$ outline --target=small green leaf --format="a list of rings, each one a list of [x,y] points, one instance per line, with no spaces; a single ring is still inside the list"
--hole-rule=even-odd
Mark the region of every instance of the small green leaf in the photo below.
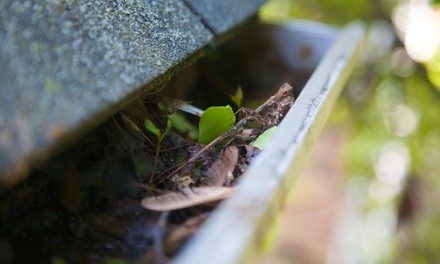
[[[202,144],[208,144],[219,136],[227,131],[234,125],[236,118],[231,107],[229,106],[222,106],[210,107],[206,109],[201,117],[199,124],[199,142]]]
[[[275,132],[277,127],[275,126],[272,127],[266,130],[261,134],[257,137],[258,138],[249,145],[251,145],[261,150],[265,148],[268,142],[271,138]]]
[[[238,108],[240,108],[242,103],[243,97],[243,92],[241,86],[238,86],[236,91],[235,94],[230,96],[231,101],[235,103]]]
[[[106,257],[104,260],[104,264],[127,264],[128,262],[126,260],[110,257]]]
[[[62,258],[57,256],[53,256],[51,259],[51,263],[54,264],[68,264],[68,262]]]
[[[160,141],[163,141],[164,137],[168,134],[172,127],[172,121],[168,118],[167,122],[167,126],[165,131],[161,134],[160,139]]]
[[[171,121],[173,125],[174,128],[178,131],[183,134],[185,134],[190,138],[188,139],[197,140],[198,138],[198,129],[192,124],[182,115],[178,113],[174,113],[168,116],[168,117]]]
[[[161,133],[160,129],[156,127],[156,126],[152,121],[147,118],[146,118],[144,122],[145,128],[149,131],[156,135],[159,139],[161,135]]]

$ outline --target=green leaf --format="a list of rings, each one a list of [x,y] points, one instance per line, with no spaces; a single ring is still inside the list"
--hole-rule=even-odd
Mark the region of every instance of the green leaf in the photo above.
[[[172,127],[172,121],[168,118],[167,122],[167,126],[165,131],[160,135],[160,140],[158,140],[162,142],[165,136],[168,134]]]
[[[199,142],[202,144],[208,144],[219,136],[227,131],[234,125],[236,118],[232,109],[229,105],[227,106],[222,106],[210,107],[206,109],[201,117],[199,124]]]
[[[62,258],[57,256],[53,256],[51,259],[51,263],[54,264],[68,264],[68,262]]]
[[[149,131],[156,135],[158,138],[159,139],[161,135],[161,133],[160,129],[156,127],[156,126],[152,121],[147,118],[146,118],[144,122],[145,128]]]
[[[182,115],[178,113],[174,113],[168,116],[168,117],[171,121],[173,125],[174,128],[178,131],[183,134],[186,134],[189,138],[193,140],[197,140],[198,138],[198,128],[196,127],[192,124]]]
[[[261,134],[257,137],[258,138],[249,145],[251,145],[261,150],[265,148],[268,142],[271,138],[275,132],[277,127],[275,126],[272,127],[266,130]]]
[[[127,264],[128,262],[126,260],[110,257],[106,257],[104,260],[104,264]]]
[[[243,97],[243,92],[241,86],[238,86],[236,91],[235,94],[230,96],[231,101],[235,103],[238,108],[240,108],[242,103]]]

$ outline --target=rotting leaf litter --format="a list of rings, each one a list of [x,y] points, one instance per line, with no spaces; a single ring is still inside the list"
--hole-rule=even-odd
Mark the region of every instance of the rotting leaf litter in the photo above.
[[[200,130],[201,143],[194,141],[194,126],[176,112],[183,108],[203,118],[203,113],[188,104],[154,93],[128,107],[88,135],[79,143],[45,166],[36,170],[27,181],[18,186],[11,195],[4,195],[0,206],[2,239],[0,247],[7,256],[17,262],[26,262],[33,259],[39,259],[44,262],[63,260],[68,262],[89,263],[119,260],[139,263],[166,262],[178,253],[184,242],[194,234],[219,201],[230,196],[236,183],[261,150],[250,144],[262,133],[276,126],[286,114],[294,100],[291,86],[286,83],[272,96],[254,110],[242,107],[236,112],[240,119],[235,124],[235,114],[231,118],[232,108],[228,106],[217,108],[229,112],[218,114],[227,118],[219,124],[211,123],[220,120],[215,112],[208,126]],[[168,102],[174,102],[172,109],[163,107]],[[239,105],[239,95],[235,95],[235,104]],[[216,127],[221,127],[221,132],[211,130]],[[21,256],[18,247],[27,253]],[[176,122],[177,129],[173,129],[172,122]]]

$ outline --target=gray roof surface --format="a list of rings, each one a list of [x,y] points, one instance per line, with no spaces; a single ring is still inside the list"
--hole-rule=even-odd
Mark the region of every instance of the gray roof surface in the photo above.
[[[128,101],[140,91],[142,86],[153,83],[177,67],[216,38],[218,34],[222,34],[254,14],[263,1],[259,0],[231,1],[181,0],[145,1],[126,0],[114,1],[99,0],[95,1],[46,1],[4,0],[0,3],[0,119],[0,182],[11,186],[27,173],[35,160],[45,160],[56,147],[73,138],[74,132],[88,129],[100,120],[108,117],[120,108],[122,101]]]
[[[208,0],[186,0],[189,6],[200,16],[207,27],[216,34],[221,34],[226,32],[237,24],[241,22],[243,18],[248,17],[257,12],[259,6],[263,4],[266,0],[222,0],[218,1]]]

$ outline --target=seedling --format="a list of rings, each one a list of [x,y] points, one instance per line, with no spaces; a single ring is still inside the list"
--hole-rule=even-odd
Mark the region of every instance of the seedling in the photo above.
[[[236,92],[234,93],[235,94],[230,96],[231,101],[238,107],[236,108],[240,108],[242,104],[243,96],[243,91],[241,87],[242,86],[238,86]]]
[[[272,126],[274,127],[269,128],[266,130],[255,139],[255,141],[251,142],[250,146],[251,145],[261,150],[263,150],[266,146],[269,141],[272,137],[276,130],[277,126]]]
[[[171,121],[173,125],[173,128],[179,132],[185,135],[190,139],[196,141],[194,140],[198,140],[198,128],[196,127],[185,118],[182,114],[178,113],[174,113],[168,116],[168,117]]]
[[[169,112],[174,112],[178,110],[200,117],[199,129],[197,134],[197,128],[194,128],[183,116],[175,113],[167,117],[179,132],[187,134],[191,138],[198,135],[199,143],[206,145],[216,138],[230,129],[234,124],[236,120],[235,114],[230,106],[218,106],[210,107],[204,111],[186,102],[177,99],[166,97],[160,97],[159,107],[162,111]],[[243,93],[241,87],[238,87],[234,95],[231,95],[231,100],[239,107],[241,106],[241,102],[243,97]],[[150,125],[153,133],[156,133],[157,128]]]
[[[157,139],[156,149],[155,154],[154,162],[153,163],[153,167],[150,175],[149,184],[151,184],[153,180],[153,178],[156,168],[159,157],[160,147],[166,135],[168,134],[172,127],[172,123],[170,119],[167,120],[167,125],[166,129],[162,132],[150,119],[146,118],[144,122],[145,128],[152,133],[156,135]]]
[[[230,106],[222,107],[211,107],[206,110],[202,116],[199,125],[199,142],[201,143],[205,142],[206,145],[199,151],[186,161],[186,163],[194,162],[197,158],[209,148],[221,142],[231,136],[235,136],[242,131],[246,124],[251,121],[263,122],[259,124],[261,130],[265,131],[269,130],[260,140],[264,142],[263,138],[269,138],[276,128],[268,129],[277,125],[293,103],[294,100],[292,92],[293,88],[287,83],[284,83],[280,88],[276,94],[272,96],[256,109],[255,109],[251,115],[242,119],[234,125],[235,121],[235,116]],[[172,176],[184,168],[185,164],[181,164],[170,173],[165,178]],[[222,128],[224,129],[220,131],[216,126],[225,123],[229,125]],[[217,131],[215,137],[213,131]],[[263,143],[261,147],[265,147]],[[220,110],[218,113],[216,109]],[[221,114],[222,111],[224,115]]]
[[[232,128],[236,121],[236,117],[231,107],[229,106],[220,106],[210,107],[204,111],[200,119],[199,126],[199,143],[204,144],[208,144],[218,137],[223,134],[231,128]]]

